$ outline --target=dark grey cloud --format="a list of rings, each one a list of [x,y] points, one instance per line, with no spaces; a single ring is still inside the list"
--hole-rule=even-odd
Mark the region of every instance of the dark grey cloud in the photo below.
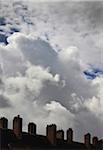
[[[1,93],[0,96],[0,108],[4,108],[11,107],[11,104],[9,103],[9,99],[3,95]]]
[[[32,64],[39,65],[46,67],[52,67],[52,69],[54,65],[55,66],[57,58],[57,55],[55,51],[50,45],[48,42],[42,40],[42,39],[33,40],[31,41],[30,39],[30,41],[27,39],[24,40],[26,41],[22,41],[22,38],[20,42],[21,47],[20,48],[24,55],[26,59],[30,61]],[[22,42],[24,43],[22,46]]]

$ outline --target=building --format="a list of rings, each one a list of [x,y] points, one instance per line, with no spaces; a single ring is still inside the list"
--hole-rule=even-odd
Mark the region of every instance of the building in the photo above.
[[[97,137],[93,137],[92,140],[92,144],[91,141],[91,137],[90,133],[87,133],[84,137],[84,143],[77,142],[73,140],[73,132],[72,128],[69,128],[67,131],[67,137],[65,140],[64,135],[64,131],[62,130],[57,130],[57,126],[55,124],[47,125],[46,130],[46,135],[40,135],[36,134],[36,124],[35,124],[32,122],[31,121],[28,125],[28,132],[23,132],[22,129],[22,119],[19,115],[13,118],[13,129],[9,129],[7,128],[8,122],[7,124],[7,119],[3,117],[4,118],[0,120],[1,121],[0,136],[0,150],[35,150],[33,149],[40,150],[49,150],[47,149],[55,150],[59,149],[60,150],[98,150],[103,150],[103,142],[102,138],[100,141]]]

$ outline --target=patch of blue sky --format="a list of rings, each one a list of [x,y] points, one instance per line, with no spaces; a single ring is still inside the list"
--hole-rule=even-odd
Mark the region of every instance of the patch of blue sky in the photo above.
[[[15,32],[19,32],[21,31],[17,28],[11,27],[10,29],[10,33],[13,34]]]
[[[84,73],[87,78],[87,79],[91,79],[92,80],[99,76],[103,75],[103,69],[97,68],[93,68],[89,70],[85,70]]]

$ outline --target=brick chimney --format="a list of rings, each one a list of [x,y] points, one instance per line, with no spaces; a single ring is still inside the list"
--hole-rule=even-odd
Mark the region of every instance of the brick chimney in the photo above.
[[[0,118],[0,128],[7,129],[8,127],[8,119],[5,118],[5,117],[1,117],[3,118]]]
[[[36,124],[35,124],[32,122],[31,121],[28,125],[28,133],[32,135],[36,135]]]
[[[84,143],[88,148],[90,146],[91,142],[91,137],[90,133],[86,133],[88,134],[84,135]]]
[[[93,137],[92,140],[92,144],[95,146],[97,146],[98,142],[98,137]]]
[[[56,145],[56,125],[54,124],[50,125],[47,125],[46,130],[46,134],[47,138],[52,145]]]
[[[67,131],[67,141],[68,143],[72,143],[73,141],[73,132],[72,128],[69,128]]]
[[[22,117],[21,119],[19,115],[15,117],[14,116],[13,123],[13,130],[15,134],[18,138],[21,138],[22,134]]]
[[[64,140],[64,131],[62,130],[58,130],[56,133],[56,138],[59,139]]]

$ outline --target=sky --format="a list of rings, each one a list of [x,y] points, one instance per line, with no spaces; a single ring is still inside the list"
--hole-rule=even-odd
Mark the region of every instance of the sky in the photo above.
[[[23,130],[27,130],[27,125],[31,120],[37,124],[37,132],[40,134],[45,134],[45,128],[47,124],[56,123],[59,129],[64,129],[65,132],[70,127],[72,127],[74,131],[74,138],[79,141],[83,141],[83,135],[88,132],[101,138],[103,137],[103,58],[103,35],[102,31],[103,25],[103,1],[80,1],[76,2],[72,1],[54,2],[43,2],[25,1],[21,1],[13,0],[9,2],[0,0],[0,116],[6,116],[9,120],[9,127],[12,128],[12,120],[14,116],[20,114],[23,119]]]

